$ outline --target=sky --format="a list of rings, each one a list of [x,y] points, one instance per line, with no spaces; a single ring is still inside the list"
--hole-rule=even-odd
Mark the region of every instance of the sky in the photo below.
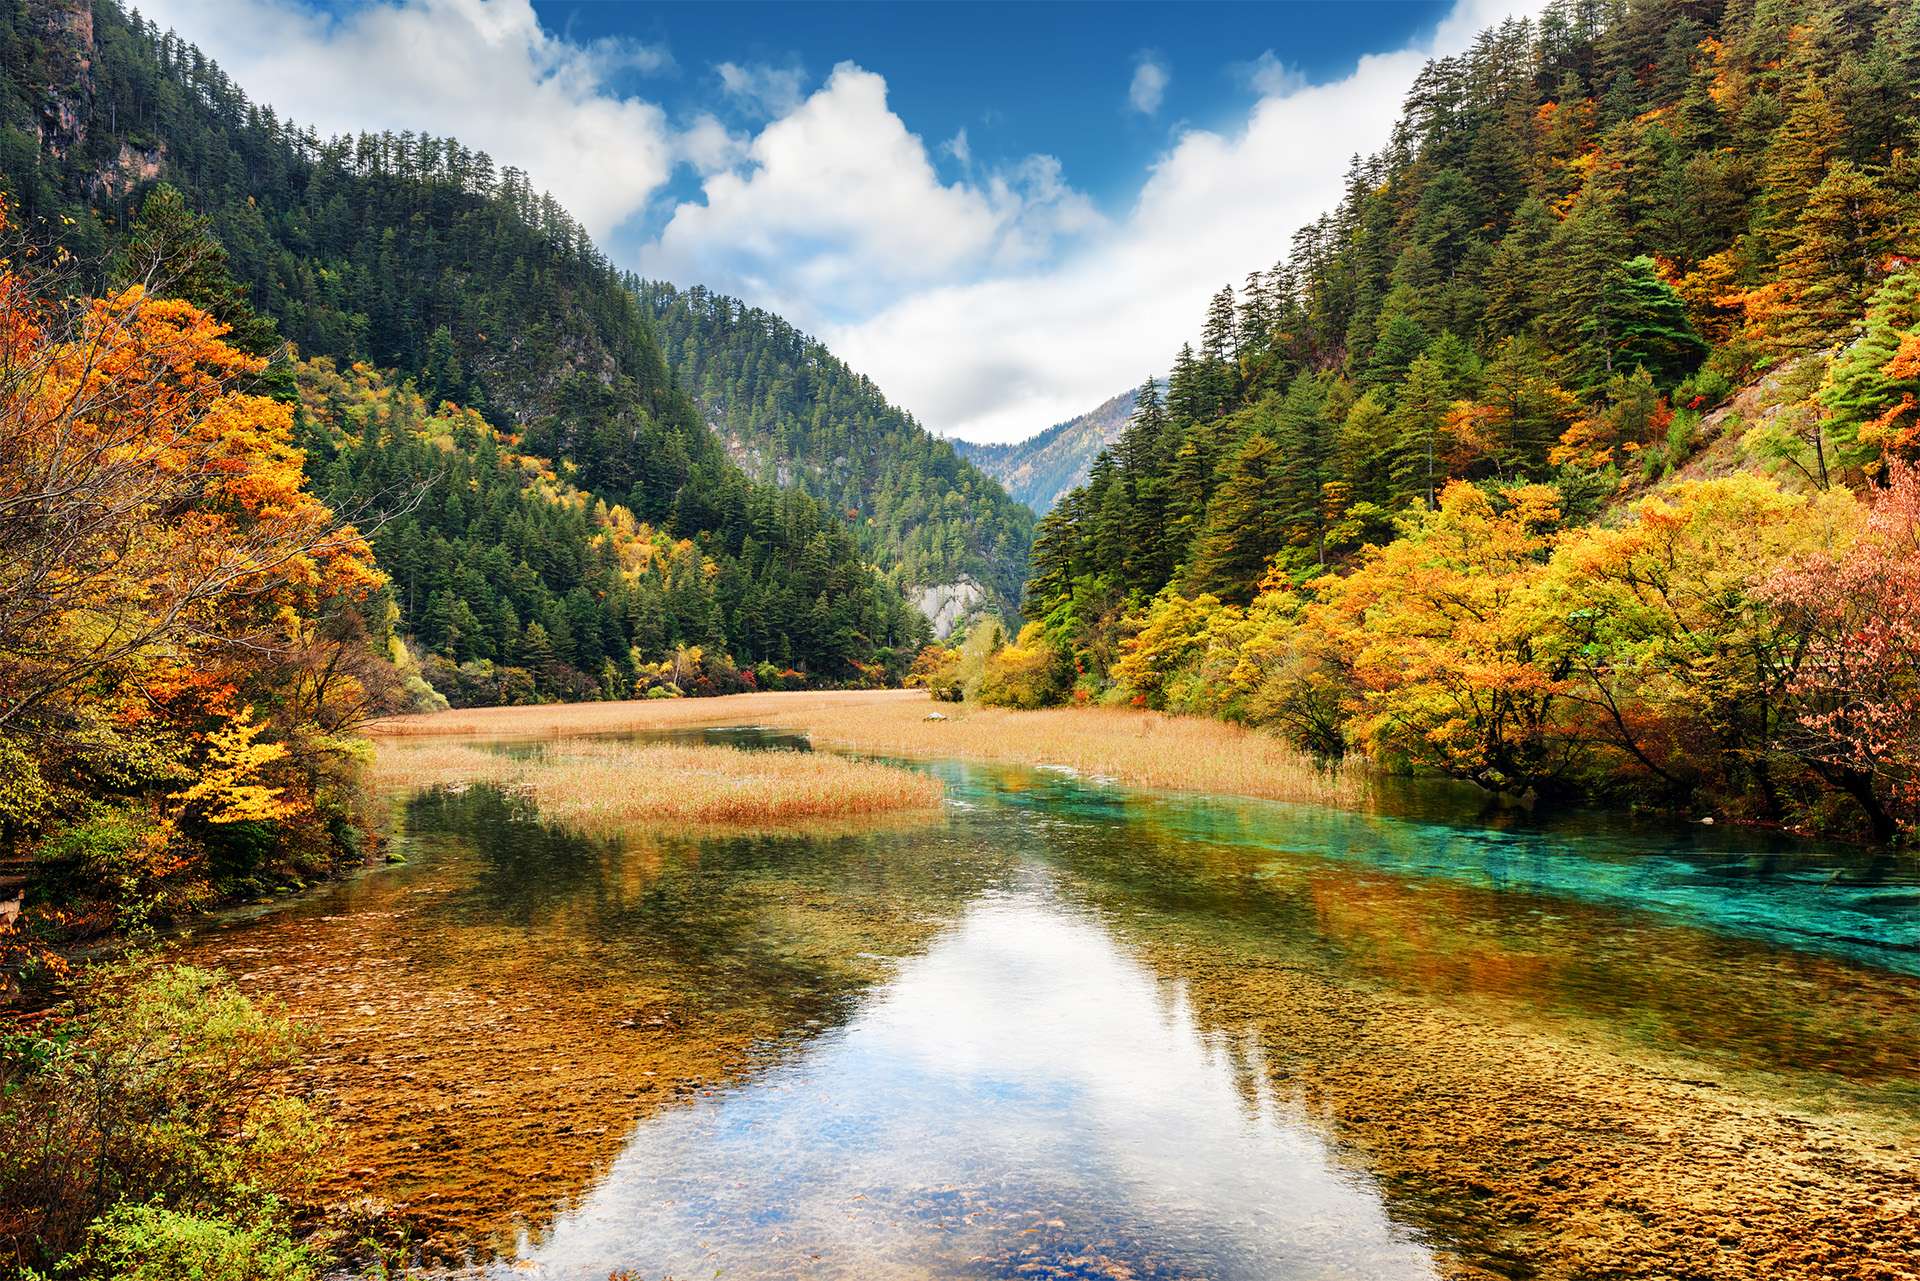
[[[1406,89],[1427,57],[1461,51],[1478,30],[1538,0],[1351,0],[1347,3],[679,4],[522,0],[137,0],[143,13],[199,45],[257,100],[323,132],[410,129],[455,137],[523,170],[570,209],[619,265],[684,286],[699,283],[775,311],[818,337],[934,431],[976,440],[1020,440],[1161,372],[1197,330],[1209,295],[1282,258],[1293,231],[1336,203],[1349,157],[1384,144]]]

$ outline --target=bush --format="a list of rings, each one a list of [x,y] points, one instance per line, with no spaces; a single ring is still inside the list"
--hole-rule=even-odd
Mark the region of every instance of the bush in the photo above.
[[[432,689],[452,708],[531,705],[540,701],[535,674],[526,668],[496,664],[489,660],[476,660],[458,664],[438,655],[428,654],[422,661],[421,671]],[[598,685],[572,668],[555,665],[547,678],[559,691],[582,698],[596,698],[600,692]]]
[[[903,681],[908,688],[926,688],[936,701],[959,702],[963,696],[962,664],[960,651],[935,644],[930,644],[922,648]]]
[[[296,1034],[288,1022],[256,1006],[220,975],[187,966],[119,967],[92,974],[76,1015],[50,1035],[16,1035],[0,1040],[0,1230],[14,1238],[0,1252],[44,1266],[83,1247],[91,1225],[122,1203],[162,1206],[181,1213],[248,1218],[272,1213],[282,1197],[307,1195],[324,1170],[325,1127],[301,1101],[269,1091],[270,1076],[295,1058]]]
[[[114,929],[133,930],[171,920],[209,904],[215,895],[203,861],[182,848],[186,840],[177,832],[166,831],[147,814],[102,804],[91,806],[78,820],[52,834],[35,852],[34,894],[41,900],[64,907],[68,932],[82,937]]]
[[[1007,644],[1005,628],[997,616],[987,615],[973,621],[965,637],[958,645],[959,657],[959,675],[963,698],[971,700],[980,698],[987,665],[992,656]]]
[[[1701,369],[1681,382],[1672,394],[1671,405],[1706,413],[1724,402],[1733,394],[1734,385],[1731,379],[1718,369],[1709,367]]]
[[[316,1262],[310,1252],[288,1239],[282,1226],[271,1216],[249,1223],[237,1223],[226,1218],[185,1213],[150,1204],[115,1206],[91,1226],[81,1271],[122,1281],[309,1281],[316,1273]]]

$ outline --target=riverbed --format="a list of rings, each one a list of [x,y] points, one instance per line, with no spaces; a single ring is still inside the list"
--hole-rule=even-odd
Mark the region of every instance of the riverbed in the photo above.
[[[314,1033],[300,1081],[340,1121],[346,1153],[336,1193],[371,1196],[417,1226],[448,1272],[493,1277],[943,1278],[1920,1277],[1920,881],[1913,864],[1730,829],[1478,813],[1440,797],[1401,796],[1365,812],[1124,788],[1064,770],[934,760],[946,806],[912,822],[787,833],[572,832],[485,786],[395,800],[393,846],[407,861],[217,925],[181,948],[285,1006]],[[805,739],[750,730],[685,733],[768,750],[804,750]]]

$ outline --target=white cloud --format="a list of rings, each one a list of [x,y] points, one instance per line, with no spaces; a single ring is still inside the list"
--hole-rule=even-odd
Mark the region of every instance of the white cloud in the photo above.
[[[744,108],[764,118],[776,118],[790,113],[802,100],[805,81],[804,71],[797,67],[776,67],[765,64],[739,64],[724,61],[715,67],[723,93]]]
[[[731,131],[710,113],[702,113],[681,131],[677,139],[677,154],[703,176],[722,171],[739,163],[745,158],[750,142],[749,138]]]
[[[1178,346],[1196,334],[1208,296],[1283,257],[1295,229],[1336,205],[1349,158],[1385,144],[1407,88],[1427,57],[1461,51],[1478,31],[1510,14],[1538,8],[1537,0],[1460,0],[1429,40],[1411,48],[1363,57],[1348,76],[1320,85],[1295,85],[1262,97],[1235,131],[1188,130],[1154,163],[1130,212],[1104,229],[1075,240],[1059,258],[1030,268],[915,290],[869,318],[826,327],[821,336],[843,357],[934,428],[975,440],[1015,440],[1087,409],[1167,366]]]
[[[972,157],[971,148],[966,128],[961,127],[953,137],[941,144],[941,151],[955,159],[963,168],[971,166]]]
[[[1236,71],[1253,91],[1263,96],[1280,96],[1298,91],[1308,83],[1305,74],[1298,68],[1282,62],[1271,49],[1262,52],[1253,62],[1236,67]]]
[[[640,266],[645,273],[745,292],[756,302],[785,311],[800,323],[870,315],[908,292],[1035,261],[1061,236],[1079,234],[1101,221],[1089,202],[1063,182],[1057,159],[1036,156],[990,176],[984,184],[940,182],[925,145],[888,106],[885,79],[851,63],[841,63],[822,87],[760,132],[745,149],[743,164],[707,176],[700,200],[681,203],[656,241],[642,250]]]
[[[1237,70],[1260,96],[1234,128],[1182,131],[1146,172],[1130,209],[1104,219],[1049,155],[988,167],[964,129],[932,150],[889,107],[883,77],[846,63],[809,95],[800,69],[725,63],[714,69],[728,108],[765,118],[757,132],[739,132],[708,111],[673,124],[658,106],[615,91],[609,78],[670,67],[665,50],[624,40],[580,44],[542,30],[527,0],[372,0],[328,14],[308,0],[141,0],[144,12],[204,47],[237,81],[288,118],[328,131],[391,128],[450,134],[530,173],[601,239],[647,207],[679,164],[701,176],[701,198],[680,204],[635,264],[653,275],[730,290],[818,332],[844,357],[932,427],[977,439],[1014,439],[1093,406],[1157,369],[1196,331],[1208,295],[1283,256],[1293,231],[1337,202],[1348,157],[1383,145],[1414,75],[1428,55],[1461,51],[1481,27],[1540,0],[1458,0],[1448,18],[1419,46],[1365,57],[1344,78],[1309,86],[1270,52]],[[1151,113],[1164,102],[1166,67],[1143,54],[1130,105]],[[960,162],[964,180],[943,184],[932,162],[942,152]]]
[[[1128,93],[1129,104],[1134,110],[1146,115],[1153,115],[1159,110],[1170,78],[1169,72],[1163,63],[1152,54],[1141,54],[1136,65]]]
[[[405,129],[453,136],[531,174],[535,184],[552,192],[595,236],[603,236],[639,209],[667,179],[676,155],[672,131],[658,106],[607,91],[607,78],[623,71],[658,71],[672,64],[666,50],[627,40],[572,42],[543,31],[528,0],[379,0],[329,16],[298,0],[140,0],[144,15],[199,45],[247,90],[286,117],[324,132]]]

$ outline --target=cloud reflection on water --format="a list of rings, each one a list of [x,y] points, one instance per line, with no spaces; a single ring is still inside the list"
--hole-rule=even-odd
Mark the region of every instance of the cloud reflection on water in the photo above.
[[[884,1277],[999,1275],[1036,1263],[1040,1277],[1426,1278],[1438,1275],[1426,1246],[1390,1218],[1369,1179],[1340,1165],[1319,1134],[1265,1088],[1234,1045],[1200,1032],[1180,993],[1122,950],[1096,919],[1061,902],[1037,868],[1010,891],[988,895],[867,999],[846,1025],[750,1083],[645,1120],[596,1188],[493,1274],[602,1281],[611,1268],[632,1267],[641,1275]]]

